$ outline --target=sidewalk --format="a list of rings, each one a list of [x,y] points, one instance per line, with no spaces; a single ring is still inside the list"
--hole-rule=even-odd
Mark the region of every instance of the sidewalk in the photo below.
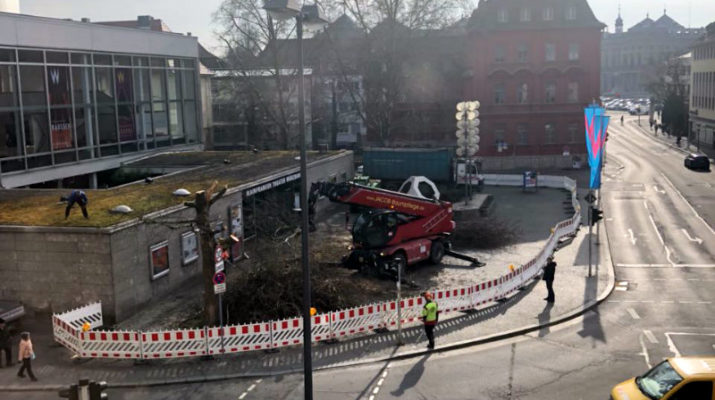
[[[715,161],[715,149],[710,146],[706,143],[700,143],[700,149],[698,149],[697,137],[693,137],[693,142],[688,141],[688,137],[682,137],[680,146],[677,145],[677,137],[668,135],[659,130],[657,134],[652,130],[650,130],[647,121],[644,124],[643,120],[640,127],[638,127],[636,120],[631,120],[626,123],[632,124],[635,128],[639,128],[643,133],[650,136],[651,138],[677,150],[684,154],[698,153],[707,155],[712,165]]]
[[[526,288],[500,303],[495,303],[468,313],[456,313],[440,322],[436,330],[437,352],[498,340],[536,330],[540,336],[548,335],[550,326],[579,315],[600,302],[611,292],[614,284],[614,275],[605,230],[600,235],[600,246],[593,245],[593,276],[588,277],[588,227],[582,227],[573,242],[556,253],[557,268],[555,281],[556,303],[549,304],[542,300],[546,294],[545,284],[533,280]],[[32,335],[37,347],[38,359],[33,363],[40,382],[34,383],[16,378],[16,368],[0,369],[0,391],[25,391],[58,390],[82,378],[107,381],[110,387],[128,387],[202,382],[247,377],[258,377],[302,372],[302,347],[295,347],[272,353],[256,352],[218,357],[207,361],[193,359],[163,360],[137,365],[128,360],[94,360],[72,361],[70,352],[61,347],[49,345],[51,338],[49,333]],[[426,342],[420,326],[410,325],[403,332],[406,345],[396,347],[397,331],[357,337],[334,344],[321,343],[313,346],[313,365],[316,370],[356,365],[416,356],[425,353]],[[579,188],[579,199],[587,192]],[[38,333],[29,325],[24,328]],[[582,204],[583,211],[589,209]]]

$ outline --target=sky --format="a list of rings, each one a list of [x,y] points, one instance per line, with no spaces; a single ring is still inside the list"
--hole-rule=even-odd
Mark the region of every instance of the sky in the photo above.
[[[190,32],[211,50],[217,51],[219,43],[214,34],[218,27],[214,25],[212,15],[223,0],[20,0],[21,13],[58,18],[71,18],[77,20],[85,16],[94,21],[119,20],[135,19],[139,15],[150,15],[163,20],[175,32]],[[662,15],[665,7],[669,16],[685,26],[702,27],[715,20],[715,0],[588,0],[597,18],[608,26],[612,32],[620,3],[626,29],[645,18],[648,12],[654,20]]]

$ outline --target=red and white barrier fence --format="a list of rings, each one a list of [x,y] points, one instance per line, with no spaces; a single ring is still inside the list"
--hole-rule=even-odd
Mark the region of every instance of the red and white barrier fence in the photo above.
[[[85,358],[148,359],[178,358],[273,349],[303,344],[303,319],[299,317],[281,320],[231,326],[150,332],[122,331],[93,331],[103,325],[101,303],[96,303],[52,316],[54,339],[79,356]],[[572,234],[577,231],[581,222],[580,205],[576,195],[576,182],[566,177],[550,176],[539,176],[539,186],[563,188],[570,191],[575,212],[572,217],[559,223],[554,227],[545,245],[533,259],[498,278],[465,287],[433,291],[442,315],[471,309],[498,300],[523,287],[540,274],[547,261],[548,256],[554,252],[560,238]],[[379,328],[393,328],[397,326],[398,316],[398,302],[394,300],[311,316],[312,341],[317,342],[368,333]],[[420,321],[424,302],[422,296],[400,300],[402,324],[416,323]],[[487,183],[521,186],[522,181],[521,175],[487,175]],[[88,323],[90,331],[83,331]]]

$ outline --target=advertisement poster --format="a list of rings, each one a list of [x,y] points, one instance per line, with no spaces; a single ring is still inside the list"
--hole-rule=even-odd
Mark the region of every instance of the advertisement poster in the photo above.
[[[150,247],[150,259],[151,263],[152,279],[156,279],[169,273],[168,241],[163,242]]]
[[[65,105],[69,108],[52,109],[50,114],[51,120],[50,122],[52,146],[53,150],[59,150],[73,148],[73,138],[72,113],[69,107],[71,105],[69,72],[67,67],[49,66],[47,69],[47,75],[50,104],[52,106],[61,106]]]
[[[186,232],[181,236],[182,250],[182,261],[184,265],[186,265],[198,259],[199,255],[198,246],[198,239],[196,233],[192,231]]]
[[[242,257],[243,235],[242,212],[242,204],[235,204],[228,208],[229,210],[230,229],[232,235],[233,235],[240,240],[238,242],[233,244],[231,248],[231,259],[234,261]]]
[[[125,68],[115,68],[115,79],[117,98],[119,104],[118,111],[118,121],[120,136],[120,142],[136,140],[136,135],[134,111],[132,105],[121,105],[121,103],[133,103],[133,82],[131,69]]]

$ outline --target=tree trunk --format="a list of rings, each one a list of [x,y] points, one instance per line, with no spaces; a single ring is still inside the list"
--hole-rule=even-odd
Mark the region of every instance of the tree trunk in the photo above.
[[[213,276],[215,272],[215,266],[214,255],[215,243],[209,217],[210,203],[206,191],[200,191],[196,193],[195,205],[196,213],[196,222],[200,231],[202,267],[202,277],[204,289],[204,321],[205,325],[210,326],[216,325],[218,312],[217,308],[217,298],[213,291]]]

